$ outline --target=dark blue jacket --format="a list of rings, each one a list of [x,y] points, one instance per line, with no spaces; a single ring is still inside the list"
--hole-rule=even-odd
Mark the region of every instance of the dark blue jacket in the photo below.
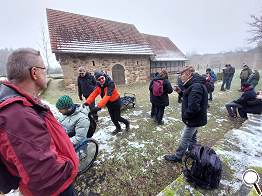
[[[89,73],[85,73],[87,74],[83,77],[80,77],[79,75],[78,80],[78,93],[79,97],[82,96],[84,96],[86,98],[92,93],[96,86],[96,81],[94,77],[94,76]]]
[[[256,98],[256,94],[252,86],[251,86],[247,88],[246,88],[242,95],[236,100],[232,101],[239,104],[240,104],[244,107],[248,106],[248,102],[251,101],[255,100]]]
[[[150,83],[149,87],[150,93],[150,102],[156,105],[163,106],[168,106],[169,104],[169,99],[168,94],[171,94],[173,91],[173,89],[168,79],[164,79],[159,76],[156,76]],[[163,80],[163,95],[161,96],[154,96],[153,93],[153,81],[156,80]]]
[[[206,79],[198,74],[193,74],[193,76],[190,81],[189,81],[183,86],[187,89],[183,92],[182,113],[182,119],[185,124],[190,127],[198,127],[203,126],[207,124],[207,113],[208,99],[208,95],[207,90],[204,84]]]

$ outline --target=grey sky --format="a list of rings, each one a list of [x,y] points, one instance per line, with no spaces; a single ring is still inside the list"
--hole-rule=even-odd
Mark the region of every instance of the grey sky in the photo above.
[[[247,32],[249,28],[247,23],[251,21],[250,17],[251,13],[256,15],[261,14],[262,6],[262,0],[150,0],[77,0],[65,1],[59,0],[2,0],[0,10],[0,48],[11,47],[15,48],[28,46],[38,48],[41,41],[41,24],[46,25],[46,16],[45,9],[50,8],[96,17],[134,24],[140,32],[151,34],[166,36],[170,38],[184,53],[195,51],[199,53],[213,53],[223,51],[233,50],[237,48],[251,46],[247,44],[247,39],[251,35]]]

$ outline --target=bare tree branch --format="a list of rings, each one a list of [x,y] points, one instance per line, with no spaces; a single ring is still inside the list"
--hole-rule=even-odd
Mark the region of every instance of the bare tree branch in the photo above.
[[[251,29],[248,31],[252,33],[252,38],[248,39],[249,43],[255,42],[259,42],[258,43],[262,41],[262,16],[257,16],[251,15],[252,22],[248,23],[250,25]]]

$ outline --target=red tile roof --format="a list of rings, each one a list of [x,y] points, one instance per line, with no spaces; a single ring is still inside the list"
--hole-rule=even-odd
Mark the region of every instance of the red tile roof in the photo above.
[[[50,39],[52,51],[54,53],[88,53],[111,54],[136,54],[153,55],[152,51],[148,43],[140,32],[136,28],[134,25],[130,24],[117,22],[103,19],[80,15],[57,10],[47,9],[47,16]]]
[[[155,56],[150,58],[153,61],[176,61],[180,60],[182,61],[187,60],[186,57],[171,40],[167,37],[158,36],[154,35],[143,34],[146,40],[147,40],[151,47]]]

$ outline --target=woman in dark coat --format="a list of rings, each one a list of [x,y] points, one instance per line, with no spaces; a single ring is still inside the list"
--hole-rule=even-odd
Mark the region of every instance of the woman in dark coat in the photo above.
[[[163,121],[162,121],[164,113],[165,107],[169,105],[169,99],[168,94],[171,94],[173,91],[173,89],[168,79],[168,75],[166,70],[162,70],[159,75],[160,76],[156,76],[151,82],[149,88],[150,92],[150,96],[152,105],[154,105],[155,109],[155,119],[158,125],[162,125],[163,123]],[[154,91],[154,85],[158,82],[160,82],[161,85],[160,86],[162,85],[162,92],[159,94],[155,94]]]

